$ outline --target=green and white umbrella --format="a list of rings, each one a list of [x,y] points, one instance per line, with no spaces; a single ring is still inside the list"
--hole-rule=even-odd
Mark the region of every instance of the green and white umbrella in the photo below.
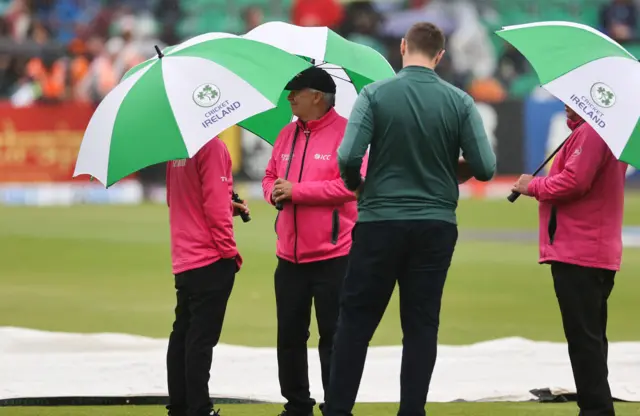
[[[181,44],[166,48],[155,57],[146,61],[130,70],[119,84],[102,100],[90,121],[83,137],[73,177],[85,174],[93,176],[108,187],[119,180],[147,166],[167,161],[192,157],[211,139],[226,129],[258,114],[275,108],[281,98],[284,87],[297,74],[312,65],[308,61],[267,44],[224,33],[211,33],[195,37]]]
[[[336,99],[336,111],[347,119],[359,93],[367,84],[395,76],[395,72],[387,60],[373,48],[347,40],[326,27],[304,27],[282,22],[268,22],[253,29],[241,37],[268,44],[295,55],[308,59],[314,64],[324,69],[333,76],[337,88]],[[282,95],[276,109],[258,115],[238,124],[240,126],[252,132],[273,145],[280,129],[294,119],[285,91]]]
[[[519,50],[534,68],[543,87],[575,111],[600,134],[617,158],[637,168],[640,167],[640,79],[640,64],[635,57],[615,41],[589,26],[573,23],[552,21],[510,26],[505,27],[495,33]]]

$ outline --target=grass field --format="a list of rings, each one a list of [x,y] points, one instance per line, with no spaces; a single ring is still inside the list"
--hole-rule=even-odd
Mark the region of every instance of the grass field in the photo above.
[[[69,208],[0,207],[0,248],[3,260],[0,266],[0,325],[72,332],[120,332],[167,338],[170,329],[174,300],[169,260],[167,213],[165,207],[147,205],[135,207],[84,206]],[[535,243],[467,241],[460,239],[445,290],[440,337],[441,344],[464,344],[510,336],[520,336],[535,340],[564,341],[559,315],[547,266],[537,265],[537,247]],[[274,346],[276,331],[272,275],[275,264],[274,210],[259,200],[251,203],[253,221],[247,224],[236,221],[236,237],[246,264],[237,279],[230,303],[221,342],[255,346]],[[618,275],[610,303],[609,341],[640,340],[640,321],[632,317],[640,316],[639,291],[640,250],[626,249],[624,255],[623,271]],[[461,230],[534,230],[537,225],[536,204],[521,197],[514,205],[505,201],[462,201],[458,212]],[[576,414],[574,405],[506,404],[434,404],[432,408],[435,415],[566,415]],[[0,408],[0,415],[133,415],[162,414],[161,408],[80,408],[74,409]],[[373,341],[372,345],[397,345],[401,343],[397,299],[395,295]],[[225,415],[258,415],[277,414],[278,407],[225,406]],[[625,225],[640,225],[640,195],[628,195],[626,204]],[[363,406],[358,413],[374,416],[395,413],[395,405]],[[640,406],[630,405],[618,408],[621,415],[640,415]],[[310,345],[316,345],[314,324]]]
[[[574,404],[502,403],[466,403],[444,404],[435,403],[427,405],[428,415],[441,416],[571,416],[578,415]],[[163,415],[164,408],[155,406],[143,407],[130,407],[50,408],[14,408],[0,409],[0,414],[10,416],[154,416]],[[276,405],[228,405],[221,409],[222,416],[277,416],[282,409]],[[397,414],[398,405],[394,404],[357,404],[354,410],[354,414],[364,416],[389,416]],[[640,416],[640,406],[635,404],[616,404],[616,416]],[[320,415],[317,410],[316,415]]]

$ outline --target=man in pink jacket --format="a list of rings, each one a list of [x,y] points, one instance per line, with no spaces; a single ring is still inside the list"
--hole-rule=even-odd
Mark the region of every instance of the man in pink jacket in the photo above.
[[[171,238],[171,253],[177,300],[173,330],[170,336],[167,355],[167,367],[169,398],[168,410],[170,416],[200,416],[219,415],[213,409],[208,388],[213,349],[220,337],[227,304],[234,283],[235,275],[240,268],[242,261],[237,249],[233,231],[233,215],[248,210],[247,206],[231,202],[233,181],[230,155],[224,143],[217,137],[207,143],[193,158],[177,160],[168,162],[166,176]]]
[[[333,336],[338,318],[340,289],[347,265],[347,258],[351,245],[351,231],[357,218],[356,196],[345,188],[339,174],[336,153],[343,136],[347,120],[336,113],[334,107],[336,86],[331,76],[321,68],[311,67],[294,78],[287,86],[292,112],[299,120],[284,127],[277,139],[262,183],[265,199],[276,206],[282,204],[276,222],[278,264],[275,273],[275,286],[278,324],[277,351],[281,391],[287,402],[281,416],[308,416],[313,414],[314,400],[310,397],[307,354],[312,301],[314,302],[319,331],[319,351],[324,389],[328,387]]]
[[[577,391],[580,416],[604,416],[615,415],[608,379],[606,326],[607,322],[607,300],[614,286],[614,276],[620,267],[622,252],[622,226],[626,164],[617,160],[598,133],[570,108],[566,107],[569,127],[574,131],[556,157],[548,176],[534,178],[530,175],[522,175],[512,190],[536,198],[540,203],[540,263],[550,264],[556,294],[559,304]]]

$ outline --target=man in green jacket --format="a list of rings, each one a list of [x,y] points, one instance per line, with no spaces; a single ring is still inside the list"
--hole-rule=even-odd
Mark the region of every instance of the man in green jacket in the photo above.
[[[397,280],[400,291],[401,322],[403,330],[403,355],[401,369],[401,396],[399,416],[425,416],[425,404],[437,353],[437,339],[442,292],[458,236],[455,213],[459,194],[458,185],[473,176],[479,181],[489,181],[495,173],[496,160],[474,101],[469,95],[440,79],[434,70],[444,54],[444,34],[431,23],[420,23],[413,26],[402,41],[403,69],[393,78],[371,84],[362,90],[352,111],[343,141],[338,151],[338,163],[346,187],[358,194],[358,220],[355,228],[348,269],[343,288],[340,315],[335,339],[328,396],[324,416],[350,416],[361,380],[368,345],[383,315]],[[366,184],[360,173],[363,156],[370,145]]]

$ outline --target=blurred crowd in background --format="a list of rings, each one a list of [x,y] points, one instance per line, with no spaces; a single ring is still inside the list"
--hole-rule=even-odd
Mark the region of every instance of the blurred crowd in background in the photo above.
[[[636,0],[391,0],[365,1],[313,0],[0,0],[0,99],[10,99],[14,106],[27,105],[35,101],[54,102],[73,100],[97,103],[116,85],[127,70],[155,54],[154,45],[161,47],[174,44],[201,33],[217,31],[242,34],[267,21],[285,21],[304,26],[328,26],[346,38],[372,47],[385,56],[396,70],[400,69],[399,41],[410,26],[417,21],[430,21],[441,27],[447,36],[447,57],[438,69],[442,78],[469,92],[478,101],[499,102],[508,98],[528,95],[536,88],[537,78],[521,55],[504,44],[493,32],[503,26],[545,20],[562,20],[588,24],[610,35],[636,54],[636,41],[639,32]]]

